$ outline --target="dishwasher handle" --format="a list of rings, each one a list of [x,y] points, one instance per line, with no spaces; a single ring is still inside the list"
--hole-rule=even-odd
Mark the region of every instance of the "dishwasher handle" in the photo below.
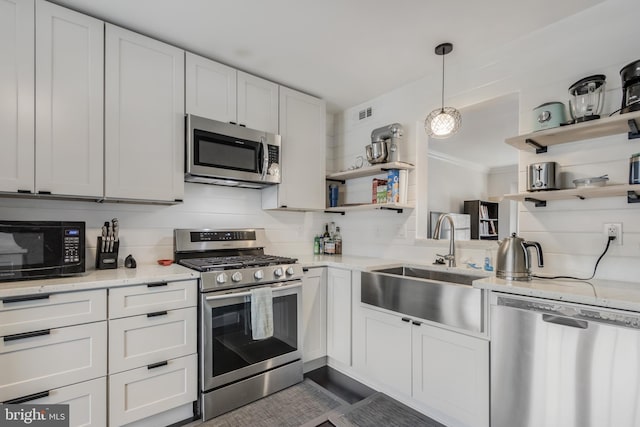
[[[588,329],[588,321],[580,320],[547,314],[543,314],[542,319],[544,322],[556,324],[571,327],[582,329]]]

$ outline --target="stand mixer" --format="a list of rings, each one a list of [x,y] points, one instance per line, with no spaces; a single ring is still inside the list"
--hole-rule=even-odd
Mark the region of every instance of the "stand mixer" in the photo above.
[[[371,134],[371,144],[365,147],[367,159],[370,164],[390,162],[396,162],[400,161],[399,144],[402,140],[403,130],[402,126],[398,123],[394,123],[373,130]]]

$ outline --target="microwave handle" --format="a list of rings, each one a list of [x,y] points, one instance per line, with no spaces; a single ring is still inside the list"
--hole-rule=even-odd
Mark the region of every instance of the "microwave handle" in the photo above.
[[[268,166],[269,156],[268,149],[268,145],[265,137],[261,135],[260,140],[260,141],[262,145],[263,159],[262,172],[261,180],[264,181],[266,177]]]

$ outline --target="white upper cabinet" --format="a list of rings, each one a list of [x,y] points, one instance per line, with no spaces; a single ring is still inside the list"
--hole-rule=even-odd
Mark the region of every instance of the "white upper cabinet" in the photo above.
[[[279,128],[282,144],[282,184],[263,188],[262,199],[262,209],[321,210],[325,209],[325,171],[326,129],[326,106],[323,100],[281,86],[279,90]]]
[[[278,85],[200,56],[186,52],[186,112],[190,114],[272,133],[278,133]]]
[[[246,73],[239,71],[237,73],[237,119],[239,124],[246,127],[276,134],[278,133],[278,85],[268,81]]]
[[[66,195],[102,197],[103,192],[103,110],[104,22],[42,0],[36,2],[36,106],[36,192]]]
[[[34,0],[0,0],[0,152],[0,191],[11,192],[34,192],[34,29]]]
[[[236,70],[230,67],[196,55],[186,51],[186,79],[185,83],[186,91],[186,113],[224,122],[237,122],[236,101]]]
[[[133,199],[164,202],[182,201],[184,192],[184,51],[161,42],[106,23],[105,48],[105,197],[116,199]]]

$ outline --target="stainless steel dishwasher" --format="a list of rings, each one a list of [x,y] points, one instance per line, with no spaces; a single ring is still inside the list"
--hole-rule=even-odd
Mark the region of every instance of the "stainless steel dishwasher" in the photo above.
[[[491,298],[490,313],[491,357],[491,427],[640,427],[640,314],[624,311],[536,298],[509,296],[494,293]]]

